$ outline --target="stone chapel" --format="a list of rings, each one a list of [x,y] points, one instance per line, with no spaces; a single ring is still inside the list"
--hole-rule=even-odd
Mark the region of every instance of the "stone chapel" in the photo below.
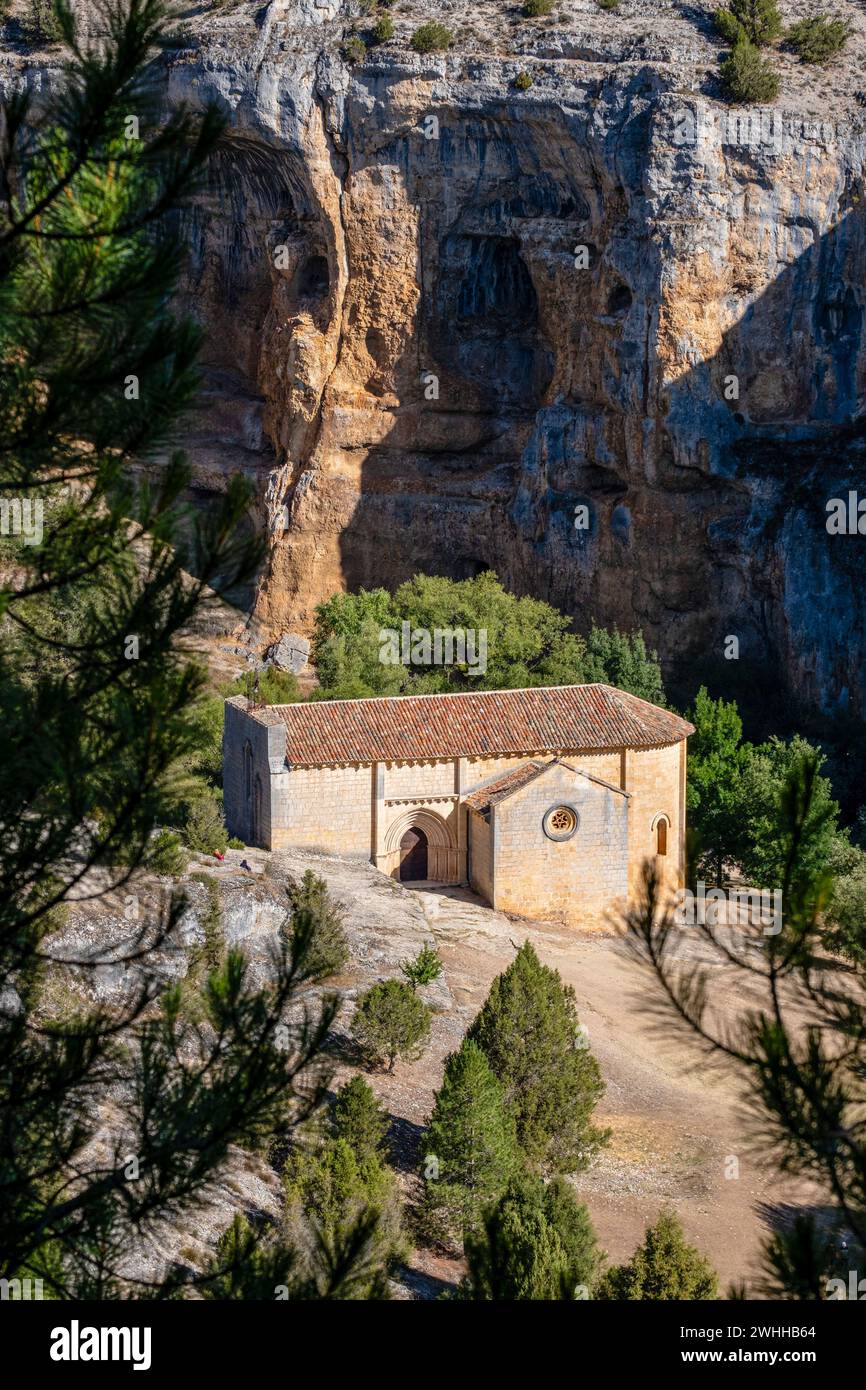
[[[694,728],[676,714],[602,683],[558,687],[407,696],[261,706],[239,695],[226,702],[223,754],[226,823],[230,834],[267,849],[298,848],[367,860],[402,882],[471,886],[495,908],[534,918],[556,917],[572,924],[598,923],[607,911],[621,909],[636,892],[644,862],[653,859],[671,893],[684,884],[686,740]]]

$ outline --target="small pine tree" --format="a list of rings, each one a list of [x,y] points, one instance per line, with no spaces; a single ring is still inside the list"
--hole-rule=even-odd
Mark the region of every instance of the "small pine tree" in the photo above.
[[[22,21],[22,30],[26,41],[33,43],[58,43],[62,37],[61,29],[52,0],[29,0]]]
[[[464,1296],[479,1300],[572,1300],[586,1297],[596,1277],[600,1259],[595,1235],[587,1211],[561,1179],[547,1188],[539,1178],[524,1176],[513,1181],[500,1199],[485,1213],[482,1232],[467,1239],[468,1276],[461,1290]]]
[[[389,1125],[388,1114],[367,1082],[359,1075],[355,1075],[340,1088],[336,1095],[334,1109],[334,1125],[337,1136],[347,1142],[360,1163],[382,1154]]]
[[[394,37],[395,29],[394,23],[389,15],[383,15],[377,21],[372,32],[373,41],[377,45],[388,42]]]
[[[398,1056],[408,1060],[417,1060],[430,1034],[430,1010],[408,985],[395,979],[375,984],[359,1000],[352,1022],[352,1030],[362,1048],[374,1063],[387,1062],[388,1070],[392,1070]]]
[[[349,37],[343,47],[343,53],[346,61],[353,65],[364,62],[367,54],[367,49],[363,39],[357,34]]]
[[[202,792],[189,805],[182,828],[183,837],[188,847],[195,852],[209,855],[225,851],[228,842],[228,838],[219,801],[211,792]]]
[[[293,940],[306,943],[306,959],[313,978],[319,980],[338,973],[345,965],[349,957],[349,944],[343,923],[344,917],[342,905],[333,901],[324,880],[307,869],[300,884],[295,883],[288,889],[291,906],[290,934]]]
[[[433,946],[424,945],[414,959],[401,962],[400,968],[407,981],[413,989],[434,982],[442,973],[442,961]]]
[[[162,829],[153,837],[148,846],[145,863],[148,869],[159,875],[181,876],[187,867],[187,854],[179,835],[167,829]]]
[[[727,98],[731,103],[740,104],[755,102],[771,102],[778,95],[780,83],[778,75],[770,63],[762,58],[757,47],[746,39],[736,43],[733,50],[721,64],[721,75]]]
[[[245,672],[224,690],[226,695],[242,694],[258,703],[266,705],[296,703],[300,698],[300,691],[296,676],[275,666],[268,666],[261,670]]]
[[[609,1135],[591,1126],[591,1114],[604,1089],[598,1065],[581,1034],[573,988],[564,984],[556,971],[541,964],[530,942],[525,943],[508,969],[493,982],[488,999],[466,1034],[483,1049],[493,1072],[505,1088],[506,1099],[516,1115],[518,1141],[530,1161],[552,1171],[572,1172],[584,1168]]]
[[[709,1263],[695,1248],[687,1243],[681,1224],[672,1212],[662,1211],[654,1225],[647,1228],[644,1241],[627,1263],[612,1267],[601,1280],[595,1294],[597,1299],[634,1301],[709,1300],[719,1297],[717,1276]]]
[[[522,12],[525,17],[531,18],[542,17],[551,13],[554,7],[555,0],[525,0]]]
[[[421,25],[412,34],[410,44],[413,50],[419,53],[424,54],[449,48],[454,38],[450,31],[442,24],[432,21]]]
[[[759,47],[772,43],[782,33],[782,21],[776,0],[731,0],[731,6],[715,11],[714,20],[717,30],[724,39],[733,44],[737,44],[744,39]]]
[[[459,1049],[448,1057],[424,1142],[424,1171],[427,1181],[425,1212],[432,1225],[452,1237],[462,1238],[477,1227],[483,1206],[499,1195],[520,1163],[514,1120],[506,1106],[502,1087],[493,1075],[483,1051],[472,1040],[465,1040]]]
[[[850,31],[846,22],[842,20],[830,20],[827,16],[819,15],[803,19],[788,30],[787,39],[803,62],[814,64],[824,64],[840,53],[846,45]]]

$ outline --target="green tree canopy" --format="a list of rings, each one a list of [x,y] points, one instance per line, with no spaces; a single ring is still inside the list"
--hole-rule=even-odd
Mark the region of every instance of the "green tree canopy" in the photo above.
[[[526,1175],[514,1179],[500,1199],[485,1212],[481,1230],[467,1238],[468,1276],[462,1288],[463,1295],[478,1300],[573,1300],[587,1297],[596,1279],[601,1257],[588,1213],[565,1181],[558,1178],[546,1186],[539,1178]]]
[[[366,1054],[374,1063],[387,1062],[388,1070],[393,1070],[396,1059],[418,1060],[429,1037],[431,1013],[429,1008],[408,984],[392,979],[373,985],[359,999],[352,1021],[352,1031]]]
[[[564,984],[556,971],[542,964],[529,940],[520,949],[511,965],[493,982],[486,1002],[466,1035],[479,1045],[505,1092],[506,1100],[516,1116],[518,1142],[530,1161],[549,1171],[573,1172],[585,1167],[608,1136],[591,1124],[592,1113],[604,1090],[598,1064],[580,1027],[573,988]]]
[[[520,1164],[514,1118],[505,1103],[503,1089],[492,1072],[483,1051],[469,1038],[448,1058],[423,1143],[423,1167],[426,1179],[426,1209],[449,1235],[460,1239],[478,1226],[483,1205],[499,1195]]]
[[[570,632],[571,619],[542,601],[508,594],[492,571],[460,581],[419,574],[390,594],[384,589],[334,595],[318,607],[312,654],[321,685],[316,698],[347,698],[471,689],[522,688],[596,681],[613,684],[658,704],[665,701],[657,654],[648,652],[640,634],[626,634],[593,628],[587,640]],[[402,664],[379,660],[385,646],[381,634],[390,630],[402,638],[403,624],[428,633],[460,631],[486,634],[486,670],[472,670],[469,661],[459,665]]]
[[[663,1211],[654,1224],[646,1229],[644,1241],[628,1262],[613,1267],[605,1274],[596,1291],[596,1298],[619,1300],[709,1300],[719,1297],[717,1276],[708,1261],[692,1246],[688,1244],[678,1218],[671,1211]]]

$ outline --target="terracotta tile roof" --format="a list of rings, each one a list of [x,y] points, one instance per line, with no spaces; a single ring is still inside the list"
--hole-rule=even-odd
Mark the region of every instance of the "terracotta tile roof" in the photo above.
[[[481,814],[485,814],[491,806],[506,798],[538,777],[550,764],[530,761],[486,783],[465,797],[465,803]]]
[[[300,703],[251,712],[271,723],[280,718],[287,728],[287,763],[308,766],[386,761],[434,760],[441,758],[622,748],[644,748],[675,743],[693,732],[693,726],[675,714],[604,684]]]
[[[629,800],[632,794],[613,784],[557,758],[543,763],[533,760],[483,783],[464,798],[464,802],[482,814],[486,814],[492,806],[508,798],[542,774],[555,767],[563,768],[572,773]]]

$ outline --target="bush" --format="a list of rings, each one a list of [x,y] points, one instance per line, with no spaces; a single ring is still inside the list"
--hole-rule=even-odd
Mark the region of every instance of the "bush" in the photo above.
[[[382,1157],[389,1124],[388,1114],[367,1082],[359,1075],[355,1075],[338,1090],[334,1106],[334,1124],[337,1135],[348,1143],[358,1161],[362,1163],[372,1157]]]
[[[514,79],[514,86],[519,90],[527,90],[531,88],[533,84],[533,80],[530,74],[525,71],[521,71]]]
[[[615,11],[619,6],[620,0],[595,0],[599,8],[606,11]]]
[[[199,873],[192,875],[192,880],[201,884],[205,888],[206,899],[202,922],[204,934],[204,942],[199,955],[207,974],[212,973],[220,969],[224,963],[226,951],[222,928],[219,882],[212,875]]]
[[[372,34],[374,43],[378,45],[387,42],[393,38],[395,31],[394,23],[389,15],[384,15],[379,18],[373,29]]]
[[[573,988],[563,984],[558,972],[541,964],[530,942],[525,943],[508,969],[493,982],[488,999],[466,1035],[480,1045],[516,1116],[518,1141],[530,1161],[549,1171],[572,1172],[584,1168],[609,1135],[591,1126],[591,1114],[604,1089],[598,1066],[581,1033]]]
[[[782,22],[776,0],[731,0],[730,6],[716,11],[714,17],[716,29],[725,40],[733,45],[745,40],[756,46],[764,46],[773,42],[782,32]]]
[[[192,801],[188,807],[182,828],[183,837],[188,847],[195,852],[206,854],[213,854],[226,851],[228,840],[220,804],[215,796],[203,793]]]
[[[804,19],[788,30],[787,40],[804,62],[814,64],[826,63],[844,49],[850,32],[845,20],[829,20],[826,16],[820,15]]]
[[[27,7],[21,21],[22,30],[26,40],[33,43],[58,43],[62,37],[60,27],[51,0],[28,0]]]
[[[269,666],[258,672],[244,672],[230,685],[223,690],[226,696],[240,694],[266,705],[294,703],[300,701],[300,693],[296,676],[291,672],[286,672],[275,666]]]
[[[427,22],[417,28],[411,36],[410,45],[414,51],[423,54],[448,48],[453,40],[451,32],[443,25],[437,22]]]
[[[360,1162],[346,1139],[338,1135],[326,1140],[317,1153],[296,1150],[290,1155],[284,1176],[285,1205],[284,1227],[299,1247],[314,1245],[318,1235],[330,1248],[341,1244],[354,1223],[369,1217],[377,1218],[371,1243],[365,1262],[370,1268],[371,1287],[358,1296],[369,1298],[386,1296],[383,1280],[389,1266],[407,1254],[401,1227],[399,1198],[393,1173],[375,1155]]]
[[[510,689],[603,682],[663,705],[665,698],[657,655],[648,651],[640,633],[627,634],[593,627],[587,640],[570,631],[572,619],[543,601],[508,593],[491,570],[470,579],[457,581],[440,576],[417,575],[390,593],[382,589],[336,594],[317,606],[312,658],[321,684],[313,698],[339,699],[474,689]],[[381,659],[383,628],[399,634],[404,620],[414,629],[439,630],[473,629],[487,634],[486,670],[478,671],[469,663],[436,664],[431,651],[429,664],[406,666]]]
[[[554,9],[555,0],[525,0],[522,12],[525,17],[532,18],[544,16],[550,13]]]
[[[751,43],[745,40],[737,43],[732,52],[721,64],[721,75],[728,100],[734,104],[773,101],[779,92],[779,77],[770,63],[762,58],[757,48]]]
[[[288,889],[291,908],[290,935],[293,941],[304,944],[304,967],[307,977],[318,980],[340,972],[349,958],[349,947],[344,925],[344,913],[342,905],[332,900],[324,880],[307,869],[300,884],[294,884]]]
[[[389,980],[372,986],[359,1000],[352,1022],[352,1031],[367,1055],[375,1063],[386,1062],[391,1071],[398,1056],[408,1060],[417,1060],[430,1034],[430,1010],[408,985],[395,980]]]
[[[400,969],[413,990],[432,982],[441,976],[443,967],[441,960],[433,946],[424,945],[414,960],[408,960],[401,962]]]
[[[162,829],[150,842],[144,865],[158,875],[180,876],[186,871],[188,856],[179,834],[167,829]]]
[[[426,1179],[425,1216],[430,1233],[462,1239],[479,1225],[483,1206],[498,1197],[520,1164],[514,1118],[506,1106],[503,1089],[493,1074],[484,1054],[474,1041],[465,1040],[459,1049],[448,1057],[423,1144],[424,1172]]]
[[[719,1297],[717,1277],[709,1263],[695,1248],[687,1244],[681,1224],[673,1213],[663,1211],[654,1226],[647,1228],[643,1244],[637,1249],[629,1262],[611,1268],[602,1279],[595,1293],[596,1298],[608,1300],[710,1300]]]
[[[857,964],[866,965],[866,851],[850,843],[841,835],[837,835],[828,860],[828,867],[833,876],[833,888],[826,911],[824,939],[830,948],[839,952]]]
[[[222,744],[224,724],[224,700],[221,695],[208,697],[198,701],[192,712],[196,743],[195,751],[184,760],[186,768],[192,775],[203,779],[212,787],[222,787]],[[230,693],[247,693],[233,688]]]
[[[367,55],[367,50],[366,45],[363,40],[359,35],[353,35],[346,42],[343,47],[343,53],[347,62],[353,64],[363,63]]]
[[[485,1213],[482,1232],[467,1239],[468,1276],[461,1289],[462,1296],[478,1300],[506,1301],[521,1300],[569,1300],[586,1296],[596,1279],[601,1257],[589,1215],[564,1179],[557,1179],[548,1186],[536,1177],[525,1176],[513,1181],[499,1201]]]

